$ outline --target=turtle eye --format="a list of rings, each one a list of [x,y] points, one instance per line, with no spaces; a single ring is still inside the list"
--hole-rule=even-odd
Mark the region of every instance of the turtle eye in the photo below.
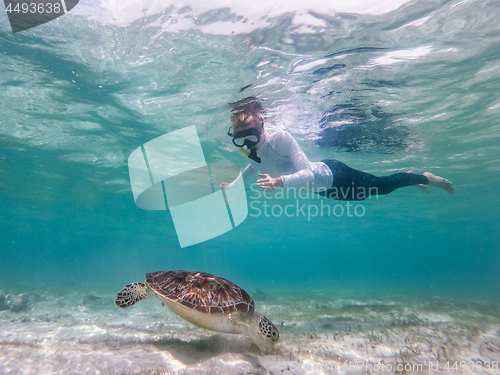
[[[271,340],[274,341],[278,341],[279,339],[279,335],[277,331],[273,331],[272,334]]]

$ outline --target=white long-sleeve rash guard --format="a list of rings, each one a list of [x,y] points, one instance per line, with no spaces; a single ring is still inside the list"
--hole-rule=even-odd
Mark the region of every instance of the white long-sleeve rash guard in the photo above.
[[[260,164],[251,159],[249,164],[243,171],[242,176],[245,181],[258,172],[267,174],[274,178],[278,177],[282,178],[284,188],[288,188],[294,186],[300,187],[304,186],[315,191],[323,190],[331,188],[333,181],[333,176],[329,167],[324,162],[310,162],[305,154],[297,142],[288,132],[282,131],[278,131],[271,134],[266,134],[266,139],[262,146],[257,150],[257,156],[262,159]]]

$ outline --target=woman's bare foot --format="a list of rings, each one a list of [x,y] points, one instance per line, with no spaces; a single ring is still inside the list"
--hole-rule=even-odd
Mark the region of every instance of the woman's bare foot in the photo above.
[[[421,184],[417,184],[419,185],[412,185],[412,186],[420,189],[424,191],[428,194],[429,194],[429,192],[426,186],[427,185]],[[412,173],[412,174],[414,173],[413,170],[410,170],[405,173]]]
[[[429,181],[429,185],[438,187],[450,193],[454,193],[454,189],[452,183],[448,180],[444,178],[435,175],[429,172],[424,172],[424,174],[423,175],[427,177]]]

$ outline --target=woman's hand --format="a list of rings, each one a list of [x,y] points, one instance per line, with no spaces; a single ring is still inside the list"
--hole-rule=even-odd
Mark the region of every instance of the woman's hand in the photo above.
[[[223,182],[222,182],[219,186],[220,189],[223,189],[231,185],[229,184],[231,183]]]
[[[267,174],[259,174],[259,176],[263,178],[257,180],[257,184],[265,191],[270,192],[274,191],[277,188],[281,188],[283,187],[283,183],[281,177],[273,178],[271,177]]]

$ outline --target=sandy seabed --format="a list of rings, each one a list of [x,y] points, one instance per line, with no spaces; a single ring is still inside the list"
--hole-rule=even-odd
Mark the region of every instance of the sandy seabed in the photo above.
[[[280,331],[280,341],[275,354],[265,356],[247,337],[206,331],[183,321],[153,297],[123,311],[114,305],[115,293],[50,292],[9,293],[0,291],[0,373],[19,374],[403,374],[500,374],[500,305],[488,302],[459,300],[438,297],[416,298],[396,296],[375,297],[352,294],[336,295],[328,293],[306,294],[270,294],[256,293],[256,310],[270,318]]]

